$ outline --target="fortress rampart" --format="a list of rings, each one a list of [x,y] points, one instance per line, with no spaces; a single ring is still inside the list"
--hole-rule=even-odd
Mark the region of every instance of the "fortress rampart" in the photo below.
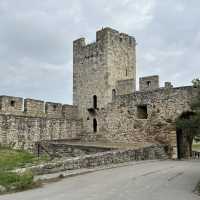
[[[191,86],[173,88],[168,86],[168,83],[165,87],[152,90],[151,88],[147,91],[139,91],[129,94],[115,96],[112,103],[110,103],[104,108],[97,111],[96,116],[98,124],[98,133],[96,134],[85,136],[84,139],[93,140],[100,140],[113,142],[129,143],[142,146],[148,143],[157,144],[165,144],[171,146],[173,150],[173,155],[176,155],[177,151],[177,135],[175,121],[179,117],[185,112],[191,111],[190,105],[197,94],[197,90]]]
[[[0,144],[12,146],[16,148],[30,149],[31,150],[35,142],[44,140],[65,139],[70,139],[79,138],[82,131],[82,120],[78,118],[78,111],[76,106],[64,105],[57,103],[46,102],[38,100],[30,99],[25,99],[17,97],[5,96],[0,96]]]
[[[17,148],[31,149],[35,142],[44,140],[75,139],[79,138],[83,141],[108,142],[115,143],[131,143],[131,145],[145,145],[146,143],[161,144],[165,144],[172,147],[175,158],[177,153],[176,149],[179,145],[178,155],[182,150],[186,152],[189,146],[185,139],[184,130],[180,131],[176,129],[175,120],[185,112],[191,112],[190,106],[193,99],[197,94],[197,90],[191,86],[174,88],[170,82],[166,82],[164,87],[160,87],[159,79],[158,75],[143,77],[139,78],[139,91],[136,91],[136,42],[135,38],[124,33],[119,32],[110,28],[104,28],[96,32],[96,41],[87,45],[85,38],[81,38],[73,42],[73,105],[63,105],[59,103],[47,102],[31,99],[23,99],[19,97],[0,96],[0,144],[12,145]]]
[[[13,115],[28,116],[37,117],[58,118],[65,118],[76,119],[78,118],[77,107],[78,106],[74,106],[65,104],[63,105],[59,103],[47,102],[42,101],[28,98],[29,99],[24,99],[19,97],[7,96],[0,96],[0,114],[8,114]]]

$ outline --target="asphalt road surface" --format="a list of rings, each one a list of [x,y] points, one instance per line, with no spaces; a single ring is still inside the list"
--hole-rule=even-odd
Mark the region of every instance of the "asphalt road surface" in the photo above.
[[[137,164],[133,163],[127,166],[95,172],[88,174],[78,176],[64,179],[61,181],[45,185],[41,188],[36,189],[14,194],[8,195],[0,196],[0,200],[200,200],[200,196],[195,195],[193,191],[197,183],[200,179],[200,162],[196,161],[149,161]]]

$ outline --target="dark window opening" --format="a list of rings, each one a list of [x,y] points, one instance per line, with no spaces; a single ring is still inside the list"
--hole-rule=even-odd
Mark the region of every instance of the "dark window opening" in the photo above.
[[[151,86],[151,81],[147,81],[147,85],[148,87]]]
[[[15,105],[15,101],[12,100],[10,103],[10,104],[13,108]]]
[[[112,100],[114,100],[116,96],[116,90],[114,88],[112,91]]]
[[[128,70],[126,68],[126,76],[128,76]]]
[[[95,94],[93,97],[93,108],[96,109],[97,109],[97,96]]]
[[[130,37],[129,39],[129,43],[131,46],[132,42],[132,39]]]
[[[90,120],[89,116],[88,118],[87,116],[87,120]]]
[[[93,132],[97,132],[97,121],[94,117],[93,122]]]
[[[141,105],[137,106],[137,117],[140,119],[147,119],[148,117],[147,109],[147,105]]]
[[[57,106],[55,105],[53,105],[53,111],[56,111],[57,110]]]

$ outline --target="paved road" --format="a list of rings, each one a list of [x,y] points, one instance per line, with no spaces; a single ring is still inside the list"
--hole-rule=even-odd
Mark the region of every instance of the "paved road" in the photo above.
[[[200,179],[200,162],[194,161],[157,161],[153,162],[147,161],[147,162],[134,165],[132,164],[128,166],[106,170],[64,179],[62,181],[45,185],[44,187],[20,193],[9,195],[0,196],[0,200],[199,200],[200,197],[193,194],[193,190]]]

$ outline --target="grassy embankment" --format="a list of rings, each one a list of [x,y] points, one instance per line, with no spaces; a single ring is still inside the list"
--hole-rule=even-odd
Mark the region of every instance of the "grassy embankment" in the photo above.
[[[39,159],[32,154],[24,151],[19,150],[15,150],[7,148],[0,147],[0,186],[1,190],[0,193],[4,193],[14,191],[19,191],[31,188],[36,186],[36,185],[33,180],[33,175],[31,172],[27,172],[19,174],[12,172],[11,171],[17,168],[24,167],[28,165],[32,165],[40,162],[46,158]]]

